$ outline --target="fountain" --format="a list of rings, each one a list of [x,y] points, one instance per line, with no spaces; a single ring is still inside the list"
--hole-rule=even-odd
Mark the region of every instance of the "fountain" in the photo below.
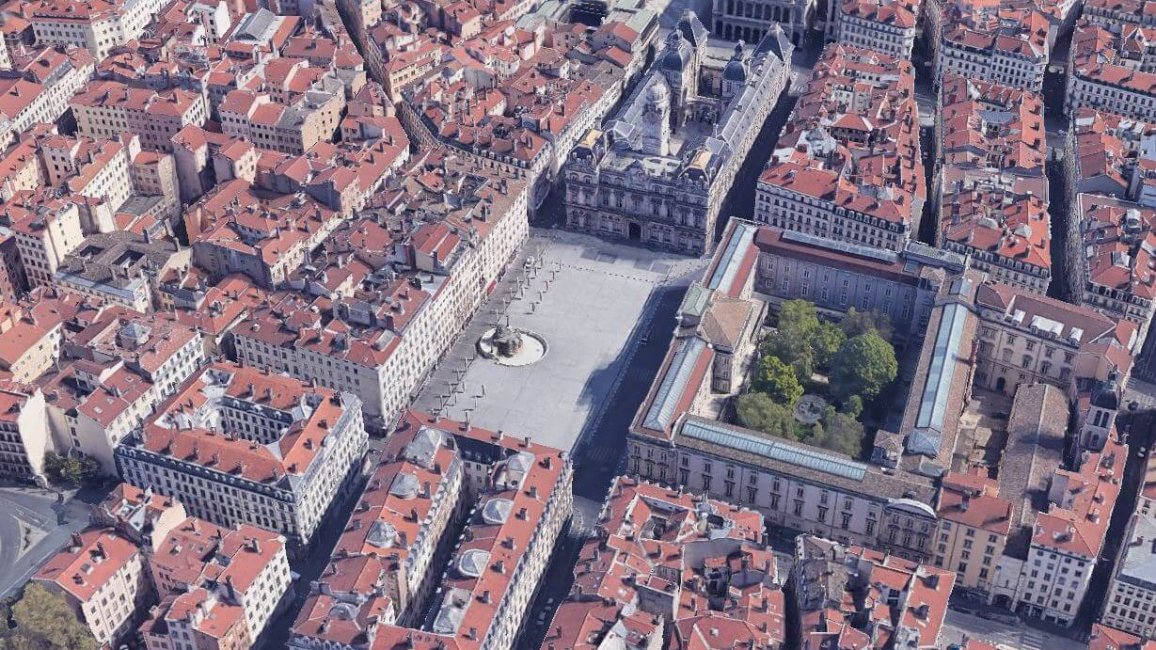
[[[537,334],[509,326],[508,324],[500,324],[485,331],[478,341],[477,348],[481,356],[504,366],[519,367],[531,365],[544,357],[547,347],[543,338]]]

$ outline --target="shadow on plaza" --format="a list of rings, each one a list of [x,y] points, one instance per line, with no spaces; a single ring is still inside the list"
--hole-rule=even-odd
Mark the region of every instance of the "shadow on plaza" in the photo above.
[[[675,313],[686,287],[657,286],[650,294],[622,350],[614,360],[591,374],[586,381],[579,398],[580,403],[591,406],[578,438],[579,442],[575,454],[574,495],[600,502],[604,499],[612,479],[625,468],[625,440],[627,431],[659,368],[673,334]]]

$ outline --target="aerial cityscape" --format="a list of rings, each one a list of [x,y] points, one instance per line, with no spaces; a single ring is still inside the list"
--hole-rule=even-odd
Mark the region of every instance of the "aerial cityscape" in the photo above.
[[[0,6],[0,611],[0,650],[1156,650],[1156,334],[1148,339],[1156,308],[1156,0],[13,0]]]

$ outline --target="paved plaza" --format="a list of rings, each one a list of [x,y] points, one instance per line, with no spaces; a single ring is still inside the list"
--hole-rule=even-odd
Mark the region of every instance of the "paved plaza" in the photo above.
[[[48,557],[66,544],[71,534],[88,527],[90,504],[103,497],[103,493],[87,492],[79,498],[70,499],[58,505],[55,492],[31,487],[0,486],[0,598],[6,598],[16,593]]]
[[[683,284],[707,262],[613,243],[580,234],[551,230],[536,230],[514,268],[443,362],[416,407],[513,435],[529,435],[539,443],[571,450],[583,432],[594,429],[639,345],[648,340],[654,327],[663,338],[669,336],[674,323],[653,321],[656,289],[668,284]],[[474,346],[482,331],[506,319],[511,327],[533,332],[546,341],[546,354],[539,362],[523,367],[508,367],[478,356]]]

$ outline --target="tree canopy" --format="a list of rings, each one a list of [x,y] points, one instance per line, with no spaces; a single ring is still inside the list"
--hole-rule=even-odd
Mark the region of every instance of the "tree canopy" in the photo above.
[[[832,392],[837,399],[846,402],[851,396],[858,395],[864,401],[869,401],[879,396],[888,385],[896,378],[898,371],[898,364],[893,347],[876,332],[872,331],[849,339],[841,346],[832,364],[831,380]]]
[[[11,609],[11,622],[15,627],[7,630],[0,638],[3,650],[94,650],[98,645],[86,626],[81,623],[63,598],[37,583],[29,583],[22,597]]]
[[[864,432],[864,427],[851,414],[838,412],[832,407],[827,407],[822,422],[823,427],[817,425],[805,439],[807,443],[827,449],[856,457],[860,454]]]
[[[809,340],[814,331],[819,328],[820,324],[817,311],[814,304],[804,300],[789,300],[781,304],[778,316],[778,330],[789,338],[801,341]]]
[[[743,426],[760,431],[772,436],[792,440],[797,440],[796,432],[797,428],[791,409],[774,401],[771,397],[764,393],[754,392],[742,395],[738,398],[736,404],[736,411],[739,421]]]
[[[808,381],[815,369],[826,371],[833,357],[846,338],[839,326],[820,320],[814,304],[804,300],[790,300],[781,304],[778,319],[778,328],[765,339],[763,346],[764,353],[776,356],[792,367],[800,381]]]
[[[50,451],[45,454],[44,465],[45,473],[53,483],[74,486],[91,485],[101,481],[102,471],[99,461],[89,456],[72,454],[63,456]]]
[[[828,370],[833,359],[847,338],[839,326],[833,323],[823,322],[813,332],[808,345],[811,351],[814,364],[817,368],[824,371]]]
[[[776,356],[766,355],[760,360],[758,370],[753,382],[753,388],[756,392],[765,393],[778,402],[791,406],[804,394],[804,388],[796,376],[794,369]]]
[[[893,335],[893,329],[888,316],[876,311],[860,311],[851,306],[838,325],[848,339],[874,331],[886,340],[890,341]]]

